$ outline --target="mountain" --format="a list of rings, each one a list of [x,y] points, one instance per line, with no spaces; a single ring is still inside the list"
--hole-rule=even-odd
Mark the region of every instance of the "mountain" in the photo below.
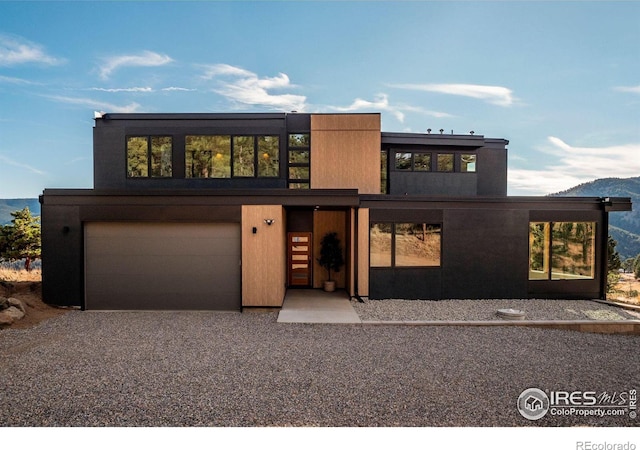
[[[41,212],[40,204],[38,198],[32,198],[28,199],[0,199],[0,225],[8,224],[13,218],[10,213],[20,210],[28,206],[33,216],[39,216]]]
[[[616,248],[622,260],[640,254],[640,176],[631,178],[609,178],[599,179],[579,185],[551,196],[570,197],[582,196],[591,197],[631,197],[634,211],[624,212],[614,212],[609,214],[609,233],[618,243]]]

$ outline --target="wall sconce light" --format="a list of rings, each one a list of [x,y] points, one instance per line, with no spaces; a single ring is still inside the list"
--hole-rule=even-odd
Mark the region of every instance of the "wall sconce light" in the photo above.
[[[275,219],[264,219],[265,224],[268,224],[266,225],[271,226],[275,221]]]

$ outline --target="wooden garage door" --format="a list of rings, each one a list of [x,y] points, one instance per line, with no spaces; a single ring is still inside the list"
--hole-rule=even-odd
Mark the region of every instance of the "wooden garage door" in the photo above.
[[[85,223],[85,309],[120,310],[177,310],[181,309],[202,310],[239,310],[241,305],[240,224],[210,223]]]

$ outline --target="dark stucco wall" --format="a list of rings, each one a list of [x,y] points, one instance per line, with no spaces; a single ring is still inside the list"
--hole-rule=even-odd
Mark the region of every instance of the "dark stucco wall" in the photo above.
[[[510,199],[502,201],[498,199],[475,202],[471,200],[434,201],[388,200],[378,197],[380,201],[363,203],[370,208],[370,222],[442,224],[442,254],[440,267],[408,268],[370,268],[370,297],[374,299],[396,298],[417,299],[547,298],[566,299],[591,299],[604,297],[603,282],[607,274],[603,260],[606,256],[607,215],[598,199],[584,199],[572,202],[556,202],[541,198],[531,202],[532,198]],[[587,221],[596,223],[595,264],[595,278],[590,280],[528,280],[529,225],[530,221]]]

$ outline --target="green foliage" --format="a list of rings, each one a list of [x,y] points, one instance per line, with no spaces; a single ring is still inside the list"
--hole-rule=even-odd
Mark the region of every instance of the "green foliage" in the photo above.
[[[0,226],[0,258],[11,260],[25,259],[25,270],[30,270],[31,261],[41,257],[41,235],[40,218],[36,216],[32,216],[28,207],[23,208],[25,209],[11,213],[13,218],[10,225]]]
[[[342,253],[341,244],[336,232],[329,232],[323,236],[321,242],[320,257],[317,259],[319,264],[328,271],[328,281],[331,281],[331,271],[339,272],[344,264],[344,258]]]
[[[633,267],[633,272],[636,279],[640,279],[640,254],[638,254],[635,259]]]
[[[607,279],[606,290],[608,293],[613,292],[620,279],[619,269],[621,268],[621,262],[619,254],[616,249],[617,242],[613,237],[609,235],[607,243],[607,253],[608,257],[607,268]]]
[[[608,238],[607,252],[608,252],[608,272],[614,271],[618,272],[622,265],[619,254],[616,249],[617,241],[613,237],[609,235]]]

